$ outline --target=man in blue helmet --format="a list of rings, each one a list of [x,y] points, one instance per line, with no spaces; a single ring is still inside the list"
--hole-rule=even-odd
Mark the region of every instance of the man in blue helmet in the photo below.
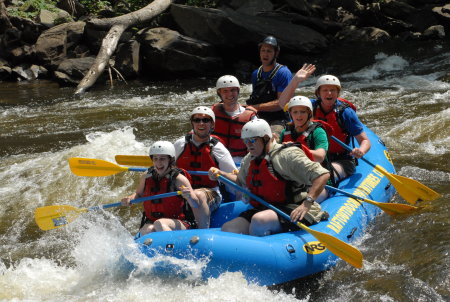
[[[279,45],[275,37],[268,36],[258,45],[260,58],[262,65],[253,72],[251,77],[253,90],[251,95],[246,104],[253,106],[258,112],[259,117],[266,120],[271,126],[272,131],[278,134],[280,134],[288,118],[278,104],[278,98],[289,83],[292,77],[292,73],[287,67],[276,62],[280,49]]]

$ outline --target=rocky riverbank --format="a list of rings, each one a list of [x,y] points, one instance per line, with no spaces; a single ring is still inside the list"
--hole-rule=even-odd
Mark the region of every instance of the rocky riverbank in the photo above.
[[[184,5],[175,0],[164,13],[136,29],[131,27],[122,36],[115,52],[109,61],[111,76],[128,80],[136,78],[165,79],[186,78],[204,76],[219,76],[226,72],[237,75],[240,80],[248,82],[250,72],[259,65],[257,45],[266,35],[275,35],[281,45],[280,62],[289,66],[294,72],[305,62],[313,62],[319,66],[319,71],[339,73],[355,70],[372,63],[377,52],[395,53],[408,52],[415,57],[419,48],[426,49],[449,44],[450,28],[450,5],[443,0],[311,0],[271,0],[219,0],[218,8],[201,8]],[[70,22],[54,25],[59,15],[54,14],[35,21],[14,17],[0,16],[0,81],[32,80],[42,78],[52,79],[63,85],[77,85],[93,63],[108,29],[101,28],[84,15],[82,6],[75,0],[59,1],[59,8],[66,8]],[[105,72],[98,82],[103,83],[109,79],[109,73]]]

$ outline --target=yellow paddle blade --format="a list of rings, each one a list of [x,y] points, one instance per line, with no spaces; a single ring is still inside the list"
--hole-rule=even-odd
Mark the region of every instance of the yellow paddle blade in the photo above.
[[[58,228],[70,223],[76,219],[81,213],[87,212],[87,209],[80,209],[67,205],[56,205],[52,206],[49,206],[37,208],[35,211],[35,221],[39,228],[43,230],[49,230]]]
[[[374,201],[369,199],[361,198],[361,200],[379,207],[380,208],[385,212],[390,215],[405,214],[410,213],[419,209],[418,207],[404,204],[390,203],[383,203]]]
[[[409,203],[414,205],[417,200],[429,201],[434,200],[442,196],[438,193],[419,182],[413,179],[398,175],[394,175],[386,171],[382,166],[376,165],[375,168],[388,178],[391,183],[395,188],[401,197],[405,199]]]
[[[311,234],[323,244],[324,244],[327,249],[334,254],[339,257],[353,266],[357,268],[361,268],[363,264],[363,256],[361,252],[356,248],[350,245],[331,235],[322,232],[316,231],[299,222],[295,223],[301,228]]]
[[[104,160],[85,158],[69,158],[69,165],[71,170],[75,175],[82,176],[88,176],[92,177],[101,176],[107,176],[116,174],[121,172],[128,171],[128,167],[121,167],[117,165]]]
[[[129,155],[115,155],[115,160],[118,164],[122,165],[133,166],[140,166],[149,167],[153,165],[153,163],[150,157],[149,156]]]

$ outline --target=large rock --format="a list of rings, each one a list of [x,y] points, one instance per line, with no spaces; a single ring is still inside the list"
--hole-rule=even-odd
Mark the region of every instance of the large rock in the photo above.
[[[36,42],[36,53],[39,59],[46,65],[53,70],[65,59],[69,57],[70,58],[69,50],[75,48],[82,38],[84,32],[85,22],[73,22],[71,23],[65,23],[49,29],[43,32]]]
[[[163,78],[186,77],[201,76],[215,74],[222,69],[222,61],[217,55],[213,46],[208,43],[184,36],[177,32],[166,28],[142,29],[137,35],[138,40],[141,44],[142,72],[145,76],[159,79]]]
[[[119,70],[122,76],[126,79],[130,79],[134,78],[139,74],[140,70],[140,43],[135,40],[130,40],[129,42],[123,43],[118,46],[116,53],[115,59],[115,63],[114,67]]]
[[[243,54],[250,49],[249,54],[254,55],[254,50],[259,42],[266,36],[270,34],[275,36],[279,41],[283,50],[289,52],[295,52],[318,53],[327,46],[327,41],[323,35],[305,26],[292,24],[271,18],[258,16],[250,17],[246,14],[239,13],[229,9],[220,10],[214,9],[197,8],[183,5],[171,5],[171,13],[175,21],[186,35],[212,44],[218,47],[226,49],[234,49]]]
[[[62,72],[70,76],[71,78],[76,79],[82,79],[89,69],[94,62],[95,61],[95,57],[86,57],[84,58],[77,58],[67,59],[61,62],[58,66],[57,71]]]

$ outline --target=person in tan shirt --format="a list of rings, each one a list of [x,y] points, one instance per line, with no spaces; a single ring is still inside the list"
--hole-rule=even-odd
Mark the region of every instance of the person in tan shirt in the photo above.
[[[284,145],[276,143],[272,136],[272,132],[268,123],[260,118],[249,122],[243,127],[241,136],[248,149],[249,153],[244,157],[238,174],[227,173],[216,168],[210,168],[209,173],[209,178],[214,179],[221,175],[246,188],[281,210],[289,214],[292,221],[300,221],[308,225],[316,223],[322,219],[327,218],[327,213],[321,211],[321,207],[315,200],[323,190],[325,185],[329,178],[329,171],[322,167],[319,163],[309,160],[302,150],[296,146]],[[250,201],[254,208],[243,212],[236,218],[226,223],[222,227],[223,231],[260,236],[264,236],[294,229],[296,228],[288,222],[282,220],[275,211],[266,208],[255,201]]]

